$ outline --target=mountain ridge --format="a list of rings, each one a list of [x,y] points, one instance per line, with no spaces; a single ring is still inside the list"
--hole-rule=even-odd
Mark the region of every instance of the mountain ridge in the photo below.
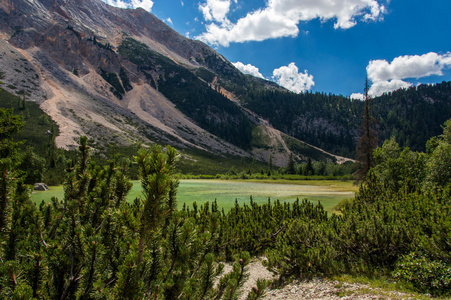
[[[277,131],[255,114],[251,116],[239,103],[238,98],[228,87],[235,89],[244,81],[269,89],[284,89],[272,83],[244,75],[221,55],[200,41],[189,40],[173,30],[155,16],[140,8],[134,10],[111,7],[99,0],[70,1],[56,0],[48,1],[0,0],[1,49],[5,57],[1,61],[5,89],[40,104],[42,109],[60,126],[60,134],[56,139],[57,147],[74,148],[79,135],[87,135],[93,148],[101,148],[108,144],[153,143],[171,144],[179,148],[194,148],[217,154],[250,157],[265,161],[271,157],[275,165],[284,166],[293,152],[284,143],[285,134]],[[334,161],[334,156],[328,153],[316,152],[316,159]],[[140,47],[146,61],[137,61],[133,54]],[[294,153],[298,161],[308,158],[302,152]],[[130,53],[125,54],[126,41],[134,47]],[[270,140],[270,148],[256,139]],[[297,142],[311,152],[313,148],[299,141]]]
[[[37,103],[60,126],[60,133],[56,140],[57,146],[70,149],[76,147],[79,135],[87,135],[92,148],[100,150],[113,143],[120,145],[160,143],[173,145],[181,150],[195,149],[222,156],[237,156],[272,162],[278,166],[286,166],[291,156],[299,163],[310,158],[317,161],[347,161],[346,157],[354,157],[363,103],[345,97],[322,93],[294,94],[270,81],[243,74],[221,55],[205,44],[182,36],[153,15],[142,9],[122,9],[110,6],[99,0],[0,0],[0,70],[4,89]],[[400,103],[386,95],[375,99],[375,117],[380,121],[381,137],[386,138],[393,135],[401,139],[401,145],[411,146],[424,145],[427,138],[439,133],[443,119],[451,116],[451,91],[447,85],[437,86],[438,92],[428,92],[432,98],[426,102],[427,95],[419,95],[428,88],[395,92],[393,97],[401,99]],[[420,106],[428,118],[414,121],[408,114],[418,115]],[[390,107],[397,112],[391,112],[385,108]]]

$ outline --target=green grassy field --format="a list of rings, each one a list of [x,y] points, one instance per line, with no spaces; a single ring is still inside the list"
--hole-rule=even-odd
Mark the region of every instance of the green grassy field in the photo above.
[[[239,204],[248,203],[251,195],[254,202],[259,204],[266,203],[268,199],[274,200],[278,199],[282,201],[292,201],[305,198],[315,203],[320,201],[327,211],[331,212],[338,203],[343,199],[347,199],[353,197],[357,187],[350,181],[319,180],[315,181],[304,180],[300,181],[284,180],[249,180],[245,181],[233,180],[204,180],[194,179],[192,180],[181,180],[177,196],[179,209],[185,204],[191,207],[193,202],[196,202],[199,206],[208,201],[210,203],[216,199],[219,207],[227,211],[234,206],[236,198]],[[50,190],[44,192],[40,191],[33,193],[32,198],[35,202],[39,203],[43,200],[48,202],[53,196],[63,200],[64,191],[62,186],[50,187]],[[140,181],[133,181],[133,187],[128,196],[128,200],[132,200],[140,195],[141,191]]]

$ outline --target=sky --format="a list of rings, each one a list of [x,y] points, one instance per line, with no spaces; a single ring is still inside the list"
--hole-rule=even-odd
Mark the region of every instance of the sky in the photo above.
[[[181,34],[189,38],[200,40],[212,47],[243,72],[273,81],[296,93],[308,91],[330,93],[362,99],[366,77],[370,85],[369,96],[378,96],[385,92],[420,84],[431,84],[451,80],[451,0],[249,0],[101,0],[111,5],[126,8],[141,7],[152,13]]]

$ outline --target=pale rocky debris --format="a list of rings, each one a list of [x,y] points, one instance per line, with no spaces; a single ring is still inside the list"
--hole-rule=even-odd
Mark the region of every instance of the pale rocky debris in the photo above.
[[[374,289],[365,284],[350,283],[318,278],[315,279],[302,281],[297,280],[279,289],[268,289],[262,299],[269,300],[298,300],[302,299],[319,300],[333,300],[337,299],[352,300],[369,300],[376,299],[380,300],[401,299],[415,299],[412,295],[395,291],[385,291],[378,289]],[[258,279],[272,280],[277,278],[261,263],[264,258],[254,258],[247,267],[249,277],[242,287],[239,300],[245,300],[250,291],[255,287]],[[233,269],[230,264],[226,264],[224,270],[225,274]]]

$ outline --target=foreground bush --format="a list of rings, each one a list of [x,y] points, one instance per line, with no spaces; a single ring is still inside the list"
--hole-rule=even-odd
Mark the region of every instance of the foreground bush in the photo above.
[[[19,162],[16,153],[17,144],[10,140],[8,132],[0,136],[0,217],[0,294],[6,298],[27,299],[35,298],[56,299],[235,299],[246,277],[246,268],[251,256],[266,254],[268,268],[281,276],[281,281],[292,278],[307,278],[347,273],[363,275],[383,274],[408,283],[418,290],[436,295],[449,294],[451,257],[451,190],[450,179],[435,171],[451,169],[450,157],[451,121],[445,125],[444,135],[429,143],[428,153],[415,153],[407,149],[401,150],[394,140],[390,140],[375,151],[376,165],[367,175],[366,183],[362,184],[355,198],[342,204],[340,214],[328,215],[320,204],[314,205],[306,200],[289,203],[268,200],[265,205],[258,205],[251,200],[250,204],[241,206],[237,203],[228,213],[219,210],[215,202],[176,210],[178,181],[174,174],[177,153],[174,149],[157,146],[138,152],[135,162],[139,169],[143,196],[131,203],[124,201],[131,186],[127,173],[128,161],[112,161],[103,168],[91,162],[86,137],[81,137],[78,160],[67,164],[64,200],[54,199],[36,206],[29,198],[29,189],[14,168]],[[7,114],[1,116],[12,132],[17,131],[21,122]],[[219,261],[235,261],[232,272],[224,275]],[[265,284],[260,282],[249,296],[249,300],[261,297]]]
[[[131,203],[125,202],[125,197],[131,187],[126,168],[129,164],[112,161],[108,166],[101,168],[90,162],[89,151],[86,138],[81,137],[78,162],[68,162],[64,201],[54,199],[37,207],[29,198],[28,190],[19,182],[15,191],[11,189],[10,214],[4,214],[5,226],[1,227],[0,270],[0,293],[4,298],[27,299],[35,298],[49,299],[234,299],[246,278],[246,269],[250,255],[245,252],[236,257],[237,261],[229,274],[222,275],[223,266],[217,263],[213,251],[218,239],[218,224],[213,224],[208,228],[200,228],[195,219],[175,210],[178,181],[173,175],[177,152],[168,146],[165,151],[158,145],[149,150],[141,150],[134,160],[139,166],[143,197]],[[219,284],[214,285],[214,280],[219,280]]]
[[[377,164],[367,175],[367,181],[361,186],[354,200],[344,202],[340,205],[341,215],[326,216],[320,223],[317,219],[307,218],[284,222],[286,229],[278,236],[273,248],[267,252],[268,267],[285,278],[297,277],[306,278],[314,276],[341,274],[346,273],[373,276],[375,273],[394,277],[411,285],[418,291],[439,295],[447,294],[450,290],[451,250],[451,179],[446,172],[451,169],[451,148],[449,144],[451,140],[451,120],[444,125],[444,134],[430,143],[428,153],[415,153],[407,149],[401,150],[393,139],[385,142],[374,154]],[[425,253],[420,257],[410,253]]]
[[[393,274],[394,278],[410,283],[417,291],[434,295],[450,294],[451,290],[451,265],[448,265],[441,261],[431,260],[414,252],[402,257],[397,264],[395,271]]]

